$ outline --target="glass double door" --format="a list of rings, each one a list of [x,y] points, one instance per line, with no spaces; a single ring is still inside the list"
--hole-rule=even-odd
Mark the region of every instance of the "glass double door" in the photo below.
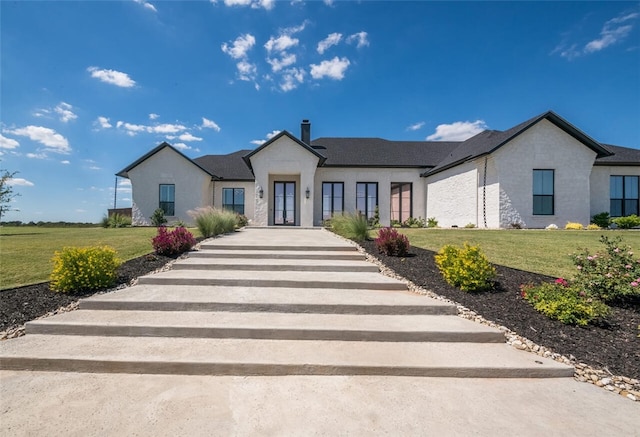
[[[274,182],[274,225],[295,225],[296,195],[296,182]]]

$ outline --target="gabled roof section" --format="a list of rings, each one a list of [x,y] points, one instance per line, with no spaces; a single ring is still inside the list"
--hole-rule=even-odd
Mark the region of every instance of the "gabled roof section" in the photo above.
[[[386,167],[409,168],[433,168],[441,161],[454,149],[458,146],[461,142],[415,141],[394,141],[378,138],[342,138],[325,137],[312,140],[312,147],[327,157],[324,167]]]
[[[593,165],[598,165],[602,166],[606,165],[613,166],[640,166],[640,150],[638,149],[617,146],[605,144],[602,145],[614,154],[612,155],[596,159]]]
[[[253,171],[251,165],[250,158],[257,153],[264,149],[284,136],[286,136],[305,149],[311,153],[319,158],[318,166],[322,166],[327,158],[310,146],[300,140],[285,130],[284,130],[260,146],[249,153],[243,156],[243,159],[249,168]]]
[[[247,149],[224,155],[208,155],[200,157],[194,159],[194,162],[206,169],[211,173],[216,175],[221,180],[252,181],[255,179],[251,171],[242,159],[244,155],[252,151]]]
[[[472,159],[492,153],[530,128],[542,120],[545,119],[552,123],[594,151],[598,159],[612,155],[612,153],[599,143],[552,111],[548,111],[544,113],[532,118],[505,131],[500,131],[490,130],[484,131],[464,141],[441,162],[435,167],[423,175],[431,175],[442,171]]]
[[[165,148],[169,148],[182,157],[190,162],[208,174],[215,179],[219,178],[214,174],[196,162],[185,155],[167,142],[163,142],[158,146],[150,151],[116,174],[116,175],[121,177],[128,178],[128,172],[142,163],[151,157]]]

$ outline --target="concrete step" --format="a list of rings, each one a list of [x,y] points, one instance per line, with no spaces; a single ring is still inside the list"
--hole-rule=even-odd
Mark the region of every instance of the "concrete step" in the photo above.
[[[405,291],[365,290],[350,290],[315,288],[269,288],[212,286],[210,287],[192,286],[137,285],[136,286],[110,293],[98,295],[80,301],[80,309],[107,310],[187,311],[279,312],[329,314],[390,314],[457,315],[457,308],[453,305]]]
[[[240,271],[244,270],[261,271],[299,271],[322,272],[379,272],[379,268],[372,263],[364,261],[327,260],[291,259],[286,260],[278,259],[249,259],[239,258],[243,254],[238,254],[234,258],[195,258],[191,257],[177,262],[172,265],[173,270],[233,270]]]
[[[397,342],[461,342],[504,343],[505,337],[501,331],[454,316],[410,315],[373,315],[285,313],[198,312],[182,311],[78,310],[54,317],[28,322],[26,326],[26,334],[163,337],[268,339],[277,340],[319,340]]]
[[[306,243],[298,244],[290,242],[279,245],[264,245],[248,243],[226,244],[215,240],[212,242],[203,242],[200,246],[200,250],[222,250],[245,251],[273,251],[298,252],[302,251],[325,252],[334,252],[357,251],[356,247],[352,245],[343,243],[341,244],[319,244],[311,245]]]
[[[361,260],[365,260],[365,255],[359,252],[352,250],[319,251],[311,250],[306,251],[264,250],[220,250],[215,246],[211,246],[211,248],[194,251],[189,253],[189,258],[235,258],[241,256],[244,260],[253,259],[290,259],[301,260],[305,259],[312,260],[351,260],[356,261]]]
[[[0,343],[0,370],[58,371],[72,372],[205,375],[369,375],[489,378],[538,378],[569,377],[573,376],[573,368],[532,354],[516,350],[504,344],[443,343],[318,341],[188,338],[69,336],[29,335]]]
[[[143,276],[138,279],[138,284],[183,285],[222,286],[278,287],[295,288],[335,288],[346,289],[395,290],[407,290],[407,285],[393,278],[369,272],[341,272],[321,274],[314,272],[280,271],[219,271],[197,270],[172,270],[151,275]]]

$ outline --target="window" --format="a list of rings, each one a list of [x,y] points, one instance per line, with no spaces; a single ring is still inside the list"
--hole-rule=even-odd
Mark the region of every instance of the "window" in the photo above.
[[[340,182],[324,182],[322,186],[322,220],[329,220],[335,213],[342,214],[344,207],[344,183]]]
[[[244,214],[245,207],[244,196],[244,188],[223,188],[222,192],[223,196],[223,209],[231,210],[239,214]]]
[[[378,204],[378,183],[359,183],[356,184],[356,209],[362,214],[366,215],[367,219],[373,219],[375,215],[375,211]]]
[[[533,215],[554,215],[554,170],[533,170]]]
[[[403,222],[412,216],[412,183],[391,183],[391,220],[394,221]]]
[[[175,216],[175,184],[160,184],[159,189],[159,208],[163,210],[166,216]]]
[[[639,205],[639,176],[610,176],[610,216],[617,217],[626,216],[634,214],[638,215]]]

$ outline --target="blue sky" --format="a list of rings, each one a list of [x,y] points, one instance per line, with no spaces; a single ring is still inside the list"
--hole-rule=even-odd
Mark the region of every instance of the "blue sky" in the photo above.
[[[206,1],[90,1],[12,2],[0,1],[1,46],[0,119],[0,168],[19,172],[12,183],[18,196],[4,220],[98,222],[114,202],[115,174],[164,140],[193,157],[253,148],[284,128],[298,136],[302,119],[312,120],[312,138],[324,136],[380,137],[399,140],[434,140],[463,139],[485,129],[505,130],[550,108],[602,143],[640,148],[640,2],[393,2],[228,0]],[[118,179],[117,207],[131,206],[131,191],[125,179]]]

